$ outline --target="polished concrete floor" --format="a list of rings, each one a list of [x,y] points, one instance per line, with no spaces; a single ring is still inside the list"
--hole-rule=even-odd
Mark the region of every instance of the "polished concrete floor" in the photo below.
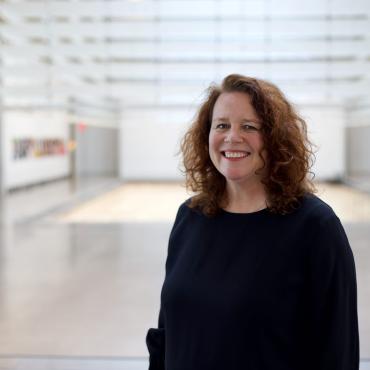
[[[77,182],[63,181],[14,193],[1,200],[0,293],[0,369],[17,370],[67,369],[82,370],[104,369],[139,370],[147,369],[147,350],[145,344],[145,335],[148,328],[156,325],[160,290],[163,279],[168,235],[178,204],[189,196],[179,184],[120,184],[114,179],[91,179]],[[346,187],[322,184],[318,195],[328,200],[342,219],[348,234],[356,260],[358,283],[362,369],[370,369],[370,310],[370,196]]]

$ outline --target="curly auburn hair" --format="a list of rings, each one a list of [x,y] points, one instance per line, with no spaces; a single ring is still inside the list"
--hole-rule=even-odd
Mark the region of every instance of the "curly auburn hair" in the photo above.
[[[183,157],[184,172],[186,176],[186,187],[197,194],[191,198],[189,206],[193,208],[198,207],[205,215],[212,216],[218,213],[225,201],[226,179],[214,166],[209,155],[209,136],[214,106],[218,98],[222,93],[231,92],[241,92],[249,95],[251,103],[262,122],[261,132],[267,156],[266,171],[261,181],[264,185],[267,195],[268,208],[272,213],[285,214],[294,210],[300,198],[305,194],[315,192],[315,188],[308,176],[314,157],[312,145],[307,136],[307,127],[305,121],[299,116],[280,90],[270,82],[237,74],[231,74],[223,79],[221,86],[212,85],[208,88],[206,98],[200,107],[196,116],[191,126],[182,139],[181,146]]]

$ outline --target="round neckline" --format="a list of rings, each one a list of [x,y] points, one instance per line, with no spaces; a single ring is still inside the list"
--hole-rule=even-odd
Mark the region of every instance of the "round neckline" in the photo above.
[[[244,212],[234,212],[228,211],[222,208],[221,207],[221,212],[224,214],[234,216],[243,216],[248,217],[248,216],[252,217],[253,216],[262,214],[270,212],[268,211],[268,207],[266,207],[260,210],[246,213]]]

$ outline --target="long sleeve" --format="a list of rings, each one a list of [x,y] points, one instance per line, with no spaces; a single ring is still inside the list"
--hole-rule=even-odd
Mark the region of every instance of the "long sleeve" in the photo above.
[[[149,370],[165,370],[165,326],[164,313],[162,307],[162,301],[161,303],[158,321],[158,328],[150,328],[147,333],[146,339],[146,343],[149,353]],[[182,215],[184,211],[186,202],[179,207],[169,238],[166,261],[165,266],[165,280],[168,273],[169,266],[171,263],[171,254],[174,254],[173,251],[175,248],[171,242],[172,236],[176,227],[181,220]]]
[[[312,361],[311,368],[318,370],[359,370],[359,342],[357,308],[357,290],[355,265],[353,255],[344,230],[338,218],[333,215],[320,224],[316,231],[313,244],[310,249],[309,268],[309,312],[308,322],[312,336],[312,352],[310,357]]]
[[[165,358],[165,331],[164,327],[163,312],[161,308],[160,310],[158,322],[158,328],[149,328],[146,338],[146,342],[149,353],[149,370],[165,370],[165,364],[164,362]]]

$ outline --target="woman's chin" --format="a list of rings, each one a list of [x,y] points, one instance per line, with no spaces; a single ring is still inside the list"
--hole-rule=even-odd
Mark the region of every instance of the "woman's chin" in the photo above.
[[[224,174],[225,180],[226,178],[226,183],[232,186],[236,185],[239,186],[248,186],[252,185],[261,184],[262,185],[260,177],[256,176],[255,174],[247,175],[242,176],[237,174]]]

